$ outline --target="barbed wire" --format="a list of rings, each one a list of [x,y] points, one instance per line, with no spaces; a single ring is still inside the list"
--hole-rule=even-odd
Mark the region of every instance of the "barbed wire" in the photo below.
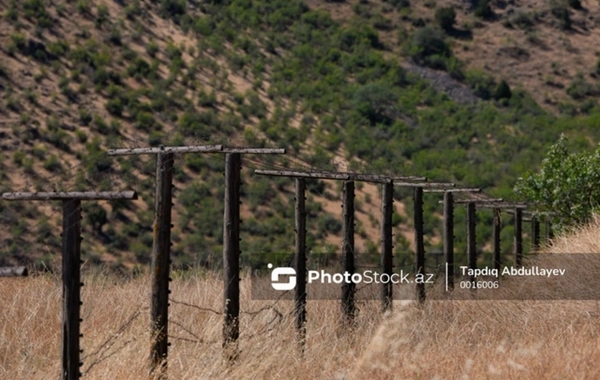
[[[108,352],[116,343],[118,337],[130,327],[133,322],[141,313],[143,309],[149,310],[148,306],[144,308],[139,307],[126,321],[117,328],[115,332],[108,337],[104,342],[100,344],[96,350],[89,354],[82,357],[81,360],[85,361],[88,357],[98,356],[95,360],[91,362],[88,367],[81,373],[85,375],[96,365],[115,355],[127,345],[136,339],[135,337],[127,341],[122,346],[117,348],[112,352]]]

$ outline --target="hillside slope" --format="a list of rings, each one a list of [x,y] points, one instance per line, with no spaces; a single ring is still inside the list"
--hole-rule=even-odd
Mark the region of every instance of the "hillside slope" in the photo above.
[[[513,90],[494,101],[498,81],[472,70],[469,55],[461,55],[460,40],[442,35],[442,54],[425,48],[440,41],[422,40],[435,8],[419,4],[397,9],[383,2],[242,1],[206,2],[175,0],[94,3],[84,0],[78,2],[29,0],[22,2],[2,0],[0,31],[0,123],[1,145],[0,182],[2,191],[70,189],[134,189],[142,195],[136,203],[85,204],[84,250],[88,263],[111,262],[115,268],[141,268],[148,262],[151,243],[154,161],[152,157],[109,158],[104,153],[108,148],[156,145],[215,144],[286,147],[290,153],[284,157],[246,157],[244,162],[243,219],[243,263],[258,267],[272,260],[288,261],[293,243],[292,181],[252,177],[252,169],[289,167],[370,171],[384,173],[414,174],[485,188],[489,193],[510,199],[515,178],[538,163],[544,148],[565,131],[577,147],[588,147],[598,140],[598,118],[594,107],[587,109],[589,115],[556,117],[534,102],[540,92],[509,83]],[[174,260],[177,266],[219,265],[222,232],[223,156],[179,156],[175,171]],[[58,262],[60,211],[54,204],[2,202],[1,262],[39,262],[49,267]],[[310,182],[309,244],[314,262],[331,262],[339,245],[339,183]],[[365,265],[377,261],[379,190],[365,183],[358,191],[358,250]],[[441,64],[458,85],[485,99],[477,102],[460,102],[412,72],[437,73],[414,64],[425,65]],[[399,264],[410,262],[410,208],[398,203],[396,248]],[[436,198],[426,198],[428,250],[439,249],[439,212]],[[478,238],[482,244],[489,234],[490,215],[482,214]],[[485,21],[468,44],[479,46],[478,33],[499,24]],[[460,3],[458,19],[474,17]],[[411,201],[409,192],[398,190],[396,200]],[[460,230],[457,250],[464,253],[464,231]],[[460,211],[456,225],[465,218]]]

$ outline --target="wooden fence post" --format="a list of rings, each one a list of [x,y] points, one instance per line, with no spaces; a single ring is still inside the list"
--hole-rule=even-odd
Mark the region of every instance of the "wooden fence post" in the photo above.
[[[533,214],[531,218],[532,236],[532,251],[536,253],[539,249],[540,245],[540,227],[538,218],[534,215]]]
[[[226,153],[225,181],[224,227],[223,250],[224,280],[224,308],[223,345],[225,358],[230,361],[236,359],[238,355],[239,321],[240,301],[239,297],[240,285],[240,254],[239,250],[240,232],[240,185],[241,157],[239,153]]]
[[[468,263],[469,269],[475,270],[477,266],[476,236],[476,208],[474,202],[468,202],[467,205],[467,247]],[[474,281],[475,277],[472,274],[469,278],[469,281]]]
[[[304,178],[295,178],[295,230],[296,234],[295,249],[295,258],[297,278],[298,278],[295,295],[295,322],[298,333],[299,343],[302,350],[304,348],[306,335],[306,301],[307,297],[306,290],[306,230],[305,191],[306,187]]]
[[[414,206],[414,219],[415,241],[415,258],[416,274],[425,279],[425,259],[423,223],[423,187],[415,187],[413,196]],[[426,296],[424,282],[416,282],[416,288],[418,301],[422,304],[425,300]]]
[[[343,227],[342,258],[343,270],[351,275],[355,272],[354,254],[354,181],[343,181]],[[355,284],[352,282],[342,284],[342,311],[346,323],[353,324],[354,320],[355,307],[354,300]]]
[[[493,268],[499,271],[501,266],[501,218],[500,209],[494,207],[493,212]]]
[[[62,247],[63,251],[62,256],[63,309],[62,322],[62,339],[63,343],[62,362],[62,380],[75,380],[80,378],[79,366],[83,363],[80,363],[80,314],[81,298],[80,294],[81,276],[80,268],[81,262],[80,250],[81,236],[81,210],[80,199],[67,199],[62,201],[63,205]]]
[[[444,209],[444,223],[443,238],[445,262],[447,266],[447,285],[449,290],[454,290],[454,197],[452,192],[448,191],[444,193],[443,205]]]
[[[393,289],[391,279],[393,272],[393,255],[392,232],[393,200],[393,184],[390,180],[390,182],[383,184],[382,195],[382,210],[381,233],[381,256],[382,274],[386,274],[390,280],[386,283],[382,281],[382,308],[384,312],[391,309],[393,297]]]
[[[11,201],[24,200],[31,201],[38,200],[61,200],[63,212],[62,229],[62,294],[63,298],[62,313],[62,357],[61,380],[77,380],[81,375],[79,369],[83,364],[80,360],[80,343],[79,339],[82,335],[80,331],[80,312],[81,300],[80,289],[83,284],[81,280],[81,253],[80,249],[81,241],[81,200],[96,200],[137,199],[137,195],[134,191],[116,192],[42,192],[28,193],[24,192],[2,193],[2,199]]]
[[[546,228],[546,238],[548,242],[554,238],[554,233],[552,229],[551,220],[550,222],[549,218],[548,216],[545,222]]]
[[[158,371],[158,376],[162,378],[166,377],[168,349],[168,321],[169,279],[171,232],[172,182],[174,153],[161,153],[157,155],[154,236],[151,263],[152,282],[151,289],[151,321],[152,327],[151,358],[151,373]]]
[[[515,263],[518,267],[522,266],[523,255],[522,238],[522,209],[519,208],[515,208],[514,213],[515,222],[514,229],[514,245],[515,259]]]

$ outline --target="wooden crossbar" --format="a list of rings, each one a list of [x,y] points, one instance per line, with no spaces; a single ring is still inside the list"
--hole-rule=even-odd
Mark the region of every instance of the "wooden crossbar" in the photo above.
[[[460,192],[469,193],[478,193],[482,191],[482,189],[478,188],[432,188],[430,189],[424,189],[425,194],[426,193],[438,193],[451,192],[456,193]]]
[[[171,153],[201,153],[222,152],[223,148],[222,145],[208,145],[206,146],[186,146],[164,147],[155,147],[115,149],[110,149],[106,152],[109,156],[132,155],[150,154]]]
[[[87,192],[21,192],[3,193],[2,198],[9,201],[16,200],[26,200],[30,201],[39,200],[66,200],[70,199],[85,200],[102,200],[133,199],[137,199],[137,193],[134,191],[125,191],[93,192],[89,191]]]
[[[321,172],[285,170],[264,170],[256,169],[255,174],[260,175],[305,178],[340,180],[351,180],[367,182],[383,183],[396,180],[405,181],[409,180],[422,181],[426,180],[426,177],[406,176],[399,176],[375,174],[356,173],[348,172]]]

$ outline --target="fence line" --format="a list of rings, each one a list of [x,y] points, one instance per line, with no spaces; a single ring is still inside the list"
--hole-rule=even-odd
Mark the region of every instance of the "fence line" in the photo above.
[[[238,357],[239,323],[240,313],[253,317],[267,310],[274,311],[274,318],[265,326],[271,326],[277,320],[280,325],[283,315],[275,306],[277,302],[254,311],[240,312],[240,248],[240,198],[242,154],[284,154],[284,149],[242,148],[229,148],[219,145],[201,146],[114,149],[108,152],[109,156],[151,154],[157,155],[156,172],[154,239],[152,254],[152,293],[150,307],[153,340],[150,354],[151,372],[166,376],[169,338],[198,343],[206,343],[180,322],[168,319],[169,302],[223,316],[223,352],[226,359],[232,361]],[[254,173],[260,175],[296,177],[295,229],[296,233],[295,268],[301,280],[296,290],[293,312],[301,349],[304,350],[306,331],[306,244],[305,178],[343,180],[342,205],[343,230],[342,261],[345,272],[352,274],[356,270],[354,242],[354,181],[363,181],[382,184],[381,227],[381,272],[391,275],[393,271],[392,238],[393,186],[413,188],[416,275],[425,276],[425,255],[423,221],[423,193],[444,193],[444,258],[449,268],[448,281],[453,288],[454,204],[467,205],[468,252],[469,268],[476,268],[475,223],[476,204],[494,209],[494,266],[500,266],[499,247],[500,209],[514,208],[515,218],[514,248],[517,265],[522,265],[522,213],[527,204],[507,202],[501,199],[479,198],[455,200],[453,193],[475,193],[481,190],[472,188],[456,188],[454,183],[425,182],[426,177],[410,176],[397,176],[369,173],[280,170],[263,169],[270,166],[253,161],[255,165],[263,166]],[[172,178],[174,153],[225,153],[225,183],[223,231],[224,286],[223,312],[169,298],[169,275],[171,236]],[[78,379],[80,375],[79,325],[80,283],[81,200],[118,199],[137,199],[135,192],[56,192],[22,193],[4,193],[4,200],[63,200],[63,285],[65,292],[63,315],[63,379]],[[90,363],[84,373],[116,353],[125,346],[109,351],[115,344],[115,335],[129,327],[139,315],[140,309],[93,353],[84,358],[99,355],[97,359]],[[355,322],[355,283],[343,284],[341,296],[343,319],[349,327]],[[382,310],[390,310],[393,298],[391,284],[384,284],[381,291]],[[172,323],[196,339],[169,335],[168,323]],[[539,247],[539,225],[536,218],[532,218],[533,246]],[[424,303],[426,296],[425,283],[417,281],[415,290],[419,301]]]

